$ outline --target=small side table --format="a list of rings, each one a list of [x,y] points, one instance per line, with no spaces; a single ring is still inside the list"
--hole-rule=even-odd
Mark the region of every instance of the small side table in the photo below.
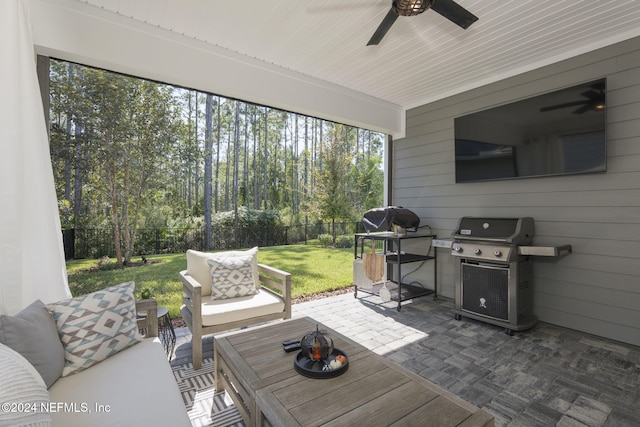
[[[166,307],[158,306],[157,308],[158,330],[158,336],[168,357],[171,357],[176,343],[176,335],[170,318],[168,309]],[[138,318],[143,318],[147,317],[146,311],[137,313]],[[140,333],[146,334],[146,330],[140,330]]]
[[[165,350],[166,354],[170,357],[174,349],[176,341],[176,337],[175,333],[169,314],[167,307],[158,306],[157,310],[158,326],[158,335],[162,343]]]

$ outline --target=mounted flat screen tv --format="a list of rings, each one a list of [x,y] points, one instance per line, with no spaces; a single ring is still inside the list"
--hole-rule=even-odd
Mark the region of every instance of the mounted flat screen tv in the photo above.
[[[606,79],[594,81],[463,116],[455,118],[455,165],[456,183],[464,182],[600,172],[606,172]]]

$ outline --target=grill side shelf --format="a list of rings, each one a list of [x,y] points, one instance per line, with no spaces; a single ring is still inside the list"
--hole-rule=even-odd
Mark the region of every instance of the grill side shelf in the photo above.
[[[572,245],[562,245],[560,246],[518,246],[518,254],[521,255],[539,256],[554,257],[570,254],[572,251]]]

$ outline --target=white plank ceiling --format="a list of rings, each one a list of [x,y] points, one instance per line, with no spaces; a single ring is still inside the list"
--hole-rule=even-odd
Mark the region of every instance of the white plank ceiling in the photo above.
[[[458,0],[459,4],[480,18],[465,31],[431,10],[414,17],[399,17],[378,47],[365,45],[390,8],[390,0],[75,0],[92,5],[128,18],[183,35],[186,39],[199,40],[300,74],[341,86],[408,108],[416,106],[640,35],[640,0]]]

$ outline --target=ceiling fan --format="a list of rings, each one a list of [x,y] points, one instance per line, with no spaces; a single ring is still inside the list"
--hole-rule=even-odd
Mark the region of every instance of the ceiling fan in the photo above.
[[[456,24],[465,29],[478,20],[478,18],[452,0],[393,0],[391,8],[367,44],[368,45],[378,45],[382,39],[399,16],[414,16],[422,13],[429,9],[431,9]]]
[[[589,111],[597,111],[605,108],[605,87],[604,83],[600,82],[591,85],[591,89],[583,92],[579,95],[587,99],[564,103],[540,108],[540,112],[544,112],[576,106],[581,106],[572,113],[577,114],[583,114]]]

